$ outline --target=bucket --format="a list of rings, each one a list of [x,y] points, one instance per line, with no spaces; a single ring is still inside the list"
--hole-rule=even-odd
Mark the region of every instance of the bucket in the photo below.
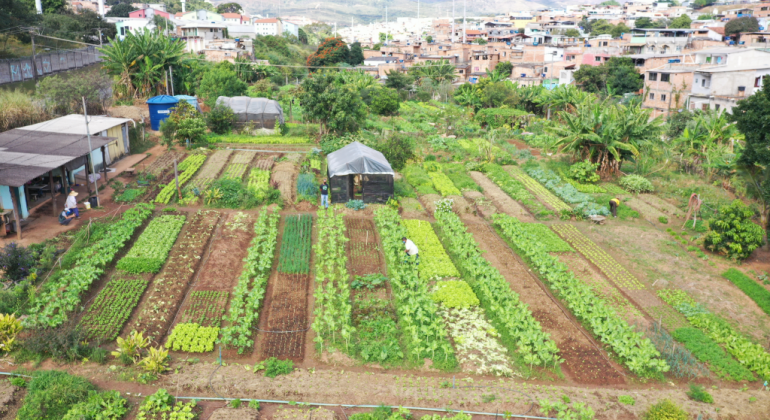
[[[86,210],[90,210],[91,207],[90,202],[86,201],[85,203],[84,201],[85,208]]]

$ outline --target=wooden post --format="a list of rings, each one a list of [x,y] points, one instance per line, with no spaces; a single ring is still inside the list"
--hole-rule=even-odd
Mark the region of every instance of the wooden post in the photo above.
[[[175,158],[174,163],[174,171],[175,177],[176,187],[178,191],[179,200],[182,200],[182,196],[180,187],[178,179],[178,177],[177,162]]]
[[[63,164],[60,168],[60,169],[62,176],[62,192],[65,197],[68,193],[69,185],[69,178],[67,174],[67,170],[65,166]]]
[[[105,185],[108,181],[108,179],[106,162],[105,146],[101,146],[101,152],[103,160],[103,169],[105,180]]]
[[[49,185],[52,203],[53,215],[55,217],[57,216],[57,212],[55,198],[55,192],[54,187],[52,170],[50,171],[49,172]]]
[[[20,222],[21,216],[20,206],[17,197],[18,187],[10,187],[13,208],[16,226],[17,235],[17,239],[21,241],[22,237]]]

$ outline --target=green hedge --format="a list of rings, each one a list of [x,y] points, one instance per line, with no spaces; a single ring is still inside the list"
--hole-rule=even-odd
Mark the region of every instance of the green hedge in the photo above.
[[[734,268],[731,268],[724,273],[723,272],[723,277],[727,278],[739,288],[759,306],[766,314],[770,315],[770,292],[763,286],[738,270]]]
[[[486,125],[491,128],[498,128],[506,125],[511,126],[523,118],[531,114],[521,110],[509,108],[487,108],[481,110],[477,113],[475,118],[482,126]]]
[[[713,340],[700,330],[695,328],[679,328],[674,331],[672,335],[674,339],[684,344],[687,349],[700,361],[708,364],[710,369],[718,376],[722,378],[735,381],[748,380],[752,381],[756,379],[752,373],[728,354]]]

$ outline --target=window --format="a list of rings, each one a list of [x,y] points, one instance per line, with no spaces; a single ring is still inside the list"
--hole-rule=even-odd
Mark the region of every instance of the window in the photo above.
[[[656,81],[657,79],[657,73],[651,72],[648,76],[648,81]]]
[[[715,104],[715,110],[719,111],[718,110],[720,109],[720,105],[719,104]]]
[[[762,77],[757,77],[756,79],[755,77],[755,82],[754,87],[761,87],[761,83]]]
[[[655,94],[654,93],[650,93],[649,95],[649,99],[652,100],[654,100],[655,96]]]
[[[597,62],[601,62],[601,57],[597,57],[599,56],[595,57],[595,61]]]
[[[665,74],[661,74],[661,81],[664,82],[669,82],[670,78],[670,74],[664,73]]]
[[[667,97],[667,95],[666,94],[662,94],[661,97],[661,101],[664,102],[666,101]]]
[[[702,87],[705,87],[706,85],[706,80],[705,78],[701,80]]]

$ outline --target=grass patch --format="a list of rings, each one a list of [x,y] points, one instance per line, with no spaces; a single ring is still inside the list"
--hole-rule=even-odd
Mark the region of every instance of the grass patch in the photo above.
[[[760,307],[766,314],[770,315],[770,292],[764,287],[735,268],[729,268],[723,275],[740,289]]]
[[[687,349],[697,358],[701,361],[708,364],[710,368],[718,377],[734,381],[749,380],[751,381],[756,379],[750,371],[736,361],[729,355],[713,340],[700,330],[695,328],[681,328],[674,331],[672,335],[674,339],[684,344]]]
[[[450,163],[442,165],[442,170],[453,183],[457,189],[461,191],[468,190],[483,192],[482,188],[476,184],[474,180],[468,175],[464,165],[460,163]]]

